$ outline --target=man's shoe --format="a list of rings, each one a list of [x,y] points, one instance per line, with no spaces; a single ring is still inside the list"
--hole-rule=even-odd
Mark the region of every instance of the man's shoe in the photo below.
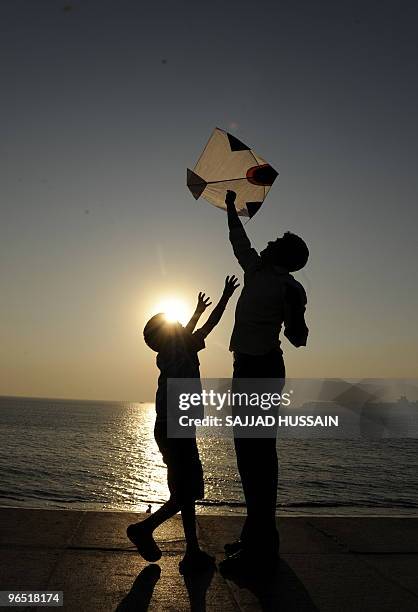
[[[154,539],[151,531],[139,523],[127,526],[127,536],[132,543],[136,546],[139,553],[147,562],[156,562],[161,558],[162,554],[160,549]]]
[[[243,545],[242,540],[238,540],[231,543],[226,543],[224,546],[225,553],[228,557],[238,552],[242,549]]]
[[[272,553],[264,555],[259,551],[251,552],[245,549],[241,549],[236,553],[228,557],[219,564],[219,570],[222,575],[227,578],[242,575],[251,575],[268,576],[276,571],[280,558],[278,554]]]

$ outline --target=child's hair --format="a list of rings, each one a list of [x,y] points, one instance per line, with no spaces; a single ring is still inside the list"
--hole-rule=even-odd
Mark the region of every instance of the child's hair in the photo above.
[[[274,258],[277,262],[277,264],[284,266],[289,272],[293,272],[299,270],[305,266],[309,257],[309,250],[304,240],[297,235],[290,232],[286,232],[281,239],[277,240],[277,250]]]
[[[164,313],[160,313],[153,316],[147,323],[144,328],[143,333],[145,342],[150,348],[156,352],[160,352],[167,340],[174,332],[177,324],[168,322]]]

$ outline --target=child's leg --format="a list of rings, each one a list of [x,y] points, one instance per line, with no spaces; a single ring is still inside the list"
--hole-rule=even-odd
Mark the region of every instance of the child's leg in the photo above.
[[[190,572],[205,571],[214,568],[214,557],[212,557],[200,549],[196,529],[196,525],[195,502],[189,502],[181,506],[181,511],[186,543],[186,552],[184,557],[179,564],[179,570],[182,575]]]
[[[153,531],[166,520],[170,518],[178,512],[180,508],[174,501],[170,499],[156,512],[146,519],[138,523],[128,526],[127,531],[127,535],[131,542],[136,545],[138,551],[144,559],[151,562],[155,562],[161,558],[161,552],[152,535]]]
[[[196,519],[195,506],[194,502],[188,502],[182,506],[181,511],[183,525],[186,542],[186,553],[192,553],[196,552],[200,550],[199,544],[197,536],[196,525]]]
[[[142,527],[151,531],[152,532],[160,525],[167,520],[176,514],[180,509],[179,505],[171,499],[170,499],[165,503],[154,513],[140,523]]]

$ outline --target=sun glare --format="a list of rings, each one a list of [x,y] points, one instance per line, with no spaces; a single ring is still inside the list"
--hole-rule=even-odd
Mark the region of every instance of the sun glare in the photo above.
[[[180,323],[185,324],[189,316],[189,309],[185,303],[181,300],[176,298],[166,298],[168,299],[162,300],[155,310],[155,312],[161,312],[165,314],[167,320],[171,322],[179,321]]]

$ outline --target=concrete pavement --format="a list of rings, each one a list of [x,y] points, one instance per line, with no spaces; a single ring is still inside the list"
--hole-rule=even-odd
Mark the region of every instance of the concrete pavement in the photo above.
[[[252,579],[226,580],[217,572],[185,580],[178,574],[178,563],[184,552],[184,539],[180,517],[176,517],[157,530],[156,537],[164,555],[158,564],[149,564],[142,560],[125,535],[126,526],[141,519],[141,515],[123,512],[105,512],[0,508],[0,547],[1,553],[0,590],[60,590],[64,592],[64,610],[79,612],[120,612],[204,610],[220,612],[239,611],[251,612],[260,610],[346,612],[418,612],[418,518],[344,517],[279,517],[282,561],[275,577],[269,580]],[[223,558],[223,543],[237,539],[243,518],[235,516],[198,515],[199,535],[203,548],[216,555],[218,562]]]

